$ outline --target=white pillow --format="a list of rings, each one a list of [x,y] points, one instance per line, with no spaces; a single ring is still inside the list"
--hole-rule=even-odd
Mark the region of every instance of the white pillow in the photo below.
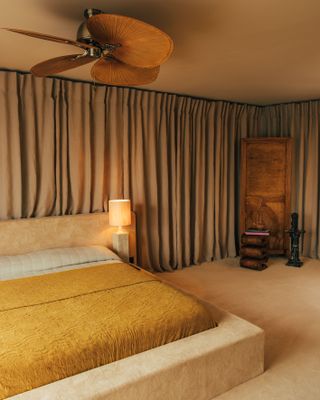
[[[8,256],[0,256],[0,280],[14,279],[27,276],[38,275],[43,273],[54,272],[57,270],[72,269],[72,267],[77,268],[82,265],[88,263],[112,260],[120,260],[120,258],[108,248],[101,246],[86,246],[84,247],[58,248],[42,250],[20,255]]]

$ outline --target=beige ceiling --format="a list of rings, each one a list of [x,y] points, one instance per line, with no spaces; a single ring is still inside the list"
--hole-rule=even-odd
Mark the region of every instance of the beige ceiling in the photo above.
[[[209,98],[261,104],[275,103],[320,98],[320,0],[134,0],[1,0],[0,26],[32,30],[74,39],[78,25],[82,22],[83,9],[90,7],[99,8],[107,12],[131,16],[155,25],[170,34],[175,43],[175,50],[170,60],[162,66],[158,80],[145,88]],[[1,59],[0,67],[21,70],[29,70],[32,65],[46,59],[75,52],[72,47],[22,36],[2,30],[0,38]],[[90,80],[89,65],[61,74],[75,79]]]

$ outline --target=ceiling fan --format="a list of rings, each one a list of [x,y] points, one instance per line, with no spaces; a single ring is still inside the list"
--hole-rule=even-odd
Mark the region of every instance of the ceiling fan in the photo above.
[[[167,34],[153,26],[133,18],[123,16],[104,13],[100,10],[90,8],[85,10],[84,15],[86,19],[80,26],[77,33],[77,40],[71,40],[45,34],[13,28],[3,28],[9,31],[41,39],[70,45],[82,50],[82,53],[58,57],[47,60],[33,66],[30,71],[36,76],[42,77],[66,71],[96,61],[91,70],[91,75],[94,80],[106,84],[132,86],[151,83],[157,78],[161,64],[169,58],[173,50],[173,41]]]

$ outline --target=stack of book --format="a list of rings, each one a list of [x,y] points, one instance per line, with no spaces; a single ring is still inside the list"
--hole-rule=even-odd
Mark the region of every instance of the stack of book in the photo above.
[[[265,229],[247,229],[241,237],[240,264],[243,267],[258,270],[260,271],[267,268],[268,254],[268,246],[270,231]]]

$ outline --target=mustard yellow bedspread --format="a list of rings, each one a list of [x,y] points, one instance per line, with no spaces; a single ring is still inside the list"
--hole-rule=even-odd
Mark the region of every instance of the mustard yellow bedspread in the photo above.
[[[49,383],[182,338],[216,326],[209,314],[203,306],[192,298],[162,283],[155,277],[125,264],[117,263],[9,281],[0,282],[0,398],[2,399]]]

